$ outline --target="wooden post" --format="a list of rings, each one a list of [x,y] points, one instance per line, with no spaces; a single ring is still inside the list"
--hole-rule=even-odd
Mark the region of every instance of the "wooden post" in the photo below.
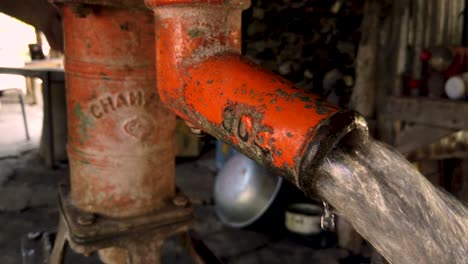
[[[374,115],[376,86],[377,88],[376,73],[377,57],[378,49],[380,7],[381,7],[380,1],[376,0],[367,0],[365,6],[363,20],[361,24],[361,37],[356,62],[356,80],[352,95],[350,104],[351,108],[366,117],[371,117]]]
[[[364,9],[364,16],[361,25],[361,37],[356,60],[356,80],[351,97],[350,108],[360,113],[367,118],[371,118],[374,116],[377,85],[378,44],[379,40],[381,7],[382,7],[381,1],[377,0],[367,0]],[[343,248],[347,249],[353,254],[360,254],[363,238],[354,229],[352,225],[347,222],[344,218],[338,218],[338,244]]]
[[[381,5],[388,5],[392,7],[388,14],[382,14],[383,19],[379,27],[380,31],[378,51],[377,78],[379,81],[378,88],[376,91],[376,138],[389,144],[393,144],[393,136],[394,122],[385,115],[385,103],[389,95],[399,95],[401,92],[401,80],[404,67],[404,59],[406,56],[406,52],[408,40],[408,36],[407,32],[408,28],[409,0],[400,0],[398,1],[387,1]]]

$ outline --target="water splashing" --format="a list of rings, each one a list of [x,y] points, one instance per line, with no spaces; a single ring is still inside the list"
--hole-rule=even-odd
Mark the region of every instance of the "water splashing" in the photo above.
[[[335,227],[335,215],[330,206],[327,202],[323,201],[323,208],[324,206],[323,214],[321,217],[321,223],[320,221],[321,227],[322,229],[326,231],[334,231]]]
[[[316,184],[316,191],[323,197],[335,208],[338,213],[348,219],[359,233],[364,237],[391,263],[405,264],[424,263],[435,263],[439,264],[450,263],[464,264],[468,263],[468,211],[467,207],[447,193],[435,187],[395,150],[381,143],[369,139],[365,142],[361,142],[352,146],[340,146],[331,152],[321,166]]]

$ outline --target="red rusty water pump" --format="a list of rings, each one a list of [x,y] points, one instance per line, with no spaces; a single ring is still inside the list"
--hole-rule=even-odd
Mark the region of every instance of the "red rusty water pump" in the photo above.
[[[187,232],[193,215],[185,197],[176,191],[174,179],[175,169],[175,115],[160,102],[155,82],[154,19],[152,14],[144,5],[143,1],[127,1],[111,0],[81,1],[55,0],[55,4],[62,9],[65,44],[65,64],[68,114],[68,154],[70,162],[70,190],[64,189],[61,194],[60,207],[62,216],[60,233],[63,243],[57,243],[51,262],[60,262],[66,239],[76,251],[84,253],[100,250],[101,258],[107,263],[126,263],[128,258],[134,263],[159,263],[159,252],[166,237],[174,234]]]
[[[202,257],[186,234],[193,218],[189,202],[174,186],[174,169],[175,147],[174,138],[175,116],[165,108],[162,102],[188,123],[195,130],[202,130],[232,145],[242,153],[262,164],[273,168],[307,194],[311,195],[320,184],[319,194],[326,199],[344,189],[354,194],[356,189],[332,180],[324,173],[317,175],[317,170],[331,150],[341,141],[359,146],[370,142],[365,121],[356,112],[339,109],[315,95],[304,92],[292,83],[259,67],[241,56],[241,12],[251,4],[249,0],[146,0],[145,5],[154,10],[154,19],[140,0],[54,0],[62,7],[64,19],[69,137],[68,149],[71,173],[71,190],[64,189],[60,196],[61,220],[51,263],[59,263],[66,240],[77,252],[88,253],[99,250],[105,263],[159,263],[160,250],[165,239],[170,235],[181,234],[189,251],[198,263],[215,263]],[[411,191],[417,194],[436,195],[436,189],[426,188],[429,183],[417,175],[413,180],[419,184]],[[343,211],[350,206],[363,205],[372,199],[356,200],[340,197],[335,203]],[[384,227],[377,236],[366,232],[361,232],[374,245],[387,233]],[[361,221],[363,217],[349,214],[351,222],[360,228],[376,220]],[[396,205],[411,207],[411,202],[400,199]],[[420,241],[410,240],[409,244],[421,250]],[[386,251],[386,258],[397,251],[391,249]],[[354,183],[363,179],[344,177]],[[374,208],[376,214],[386,208]],[[444,215],[439,214],[437,218],[443,222]],[[376,181],[383,186],[389,183]]]
[[[155,17],[140,1],[94,0],[71,1],[67,0],[54,0],[63,10],[69,134],[68,149],[71,181],[70,194],[64,189],[60,198],[61,219],[58,238],[51,263],[59,263],[66,240],[77,252],[88,253],[99,250],[102,259],[107,263],[158,263],[161,246],[168,235],[187,232],[192,216],[190,207],[185,197],[177,192],[174,184],[175,134],[175,116],[161,103],[160,99],[187,122],[233,145],[243,153],[263,164],[280,170],[286,178],[306,192],[312,192],[313,175],[309,169],[317,167],[337,141],[351,131],[358,130],[366,134],[365,124],[356,112],[340,110],[314,95],[306,93],[284,79],[260,68],[240,55],[241,35],[241,12],[250,5],[249,1],[233,0],[229,1],[147,0],[146,5],[154,9]],[[202,259],[186,240],[189,250],[198,261]]]

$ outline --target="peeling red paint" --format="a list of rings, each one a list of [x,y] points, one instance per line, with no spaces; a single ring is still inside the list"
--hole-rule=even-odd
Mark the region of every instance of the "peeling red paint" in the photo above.
[[[261,68],[240,55],[240,31],[241,11],[249,1],[233,1],[244,3],[235,8],[227,1],[222,5],[212,5],[210,1],[195,5],[189,5],[199,1],[182,1],[188,5],[171,4],[175,1],[154,0],[145,2],[155,11],[157,40],[156,45],[157,56],[156,67],[159,92],[163,101],[180,116],[209,133],[233,145],[240,151],[261,163],[281,169],[291,176],[290,180],[296,182],[301,161],[305,151],[314,137],[316,129],[340,109],[325,102],[317,96],[300,90],[292,83]]]
[[[158,92],[153,89],[156,85],[154,73],[154,19],[151,12],[145,10],[101,7],[99,12],[91,12],[84,17],[77,17],[66,4],[63,9],[65,44],[65,64],[67,83],[68,127],[69,138],[68,147],[71,175],[71,198],[74,205],[87,211],[115,217],[124,217],[144,214],[162,205],[164,199],[174,194],[175,124],[175,116],[161,103]]]

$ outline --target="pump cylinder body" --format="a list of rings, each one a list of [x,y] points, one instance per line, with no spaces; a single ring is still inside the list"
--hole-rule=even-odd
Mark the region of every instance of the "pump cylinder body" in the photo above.
[[[91,11],[82,18],[65,3],[63,10],[65,45],[65,63],[67,86],[68,124],[68,153],[70,161],[71,199],[74,205],[86,211],[114,217],[123,217],[139,215],[149,212],[161,206],[164,200],[174,195],[175,145],[175,115],[165,108],[161,102],[157,93],[154,72],[154,18],[148,10],[99,6],[92,6]]]

